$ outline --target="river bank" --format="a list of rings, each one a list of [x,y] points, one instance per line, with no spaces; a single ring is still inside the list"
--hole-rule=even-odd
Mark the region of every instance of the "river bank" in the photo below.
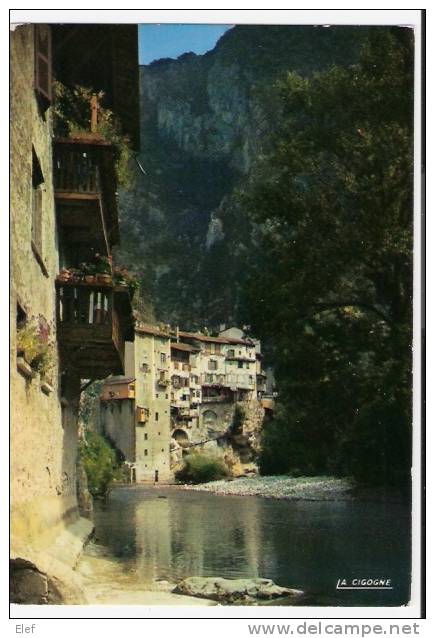
[[[351,479],[326,476],[307,477],[271,476],[261,476],[255,475],[251,477],[242,477],[231,479],[220,480],[202,484],[179,486],[186,490],[205,491],[224,496],[256,496],[264,498],[277,499],[289,501],[348,501],[402,503],[407,503],[407,495],[378,488],[365,488],[357,486]]]
[[[191,596],[171,593],[177,584],[163,579],[139,583],[132,578],[131,570],[126,569],[122,561],[115,559],[105,547],[98,545],[91,541],[86,547],[82,555],[76,571],[82,584],[83,594],[87,604],[98,605],[131,605],[152,606],[157,605],[174,606],[210,606],[218,604],[212,600],[201,599]]]
[[[287,476],[255,476],[247,478],[243,477],[227,480],[222,480],[196,485],[184,485],[183,489],[199,491],[206,491],[221,495],[244,496],[255,496],[287,500],[298,500],[321,501],[351,500],[355,499],[353,483],[347,479],[324,476],[316,477],[303,477],[295,478]]]

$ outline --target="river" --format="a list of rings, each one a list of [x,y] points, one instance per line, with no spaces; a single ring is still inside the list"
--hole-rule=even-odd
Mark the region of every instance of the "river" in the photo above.
[[[396,503],[345,501],[340,502],[286,501],[250,496],[223,496],[168,487],[127,486],[114,488],[105,503],[97,503],[95,510],[95,543],[101,546],[120,564],[132,588],[163,580],[177,582],[188,576],[265,577],[273,579],[277,584],[304,590],[307,595],[282,604],[365,606],[407,604],[409,593],[411,551],[409,510],[405,505]],[[337,580],[343,578],[390,578],[392,590],[336,590]]]

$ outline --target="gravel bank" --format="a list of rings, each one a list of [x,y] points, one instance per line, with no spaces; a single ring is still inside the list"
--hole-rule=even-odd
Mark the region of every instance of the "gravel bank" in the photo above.
[[[353,486],[350,480],[331,477],[304,477],[294,478],[286,476],[269,476],[263,477],[255,476],[248,478],[238,478],[231,480],[221,480],[199,485],[185,485],[184,489],[199,491],[207,491],[222,495],[259,496],[267,498],[274,498],[288,500],[311,500],[315,501],[344,500],[353,500],[352,490]]]

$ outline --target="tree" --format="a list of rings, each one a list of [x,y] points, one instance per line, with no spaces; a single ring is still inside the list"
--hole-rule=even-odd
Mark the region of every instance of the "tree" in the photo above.
[[[413,98],[412,33],[406,29],[373,30],[362,50],[360,62],[348,68],[334,66],[305,79],[291,72],[277,87],[284,119],[268,155],[258,166],[248,188],[240,197],[257,229],[256,245],[260,256],[252,271],[245,301],[253,332],[263,338],[271,338],[282,407],[278,421],[287,445],[288,471],[296,468],[310,473],[322,471],[352,474],[364,482],[401,485],[408,480],[410,466],[412,307],[412,147]],[[275,423],[265,430],[264,448],[269,456],[278,440]]]

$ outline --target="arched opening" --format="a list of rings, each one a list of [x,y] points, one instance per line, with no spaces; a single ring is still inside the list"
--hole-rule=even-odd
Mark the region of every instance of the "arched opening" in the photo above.
[[[189,443],[189,439],[187,434],[184,430],[180,429],[176,429],[172,434],[172,438],[182,447],[187,447]]]

